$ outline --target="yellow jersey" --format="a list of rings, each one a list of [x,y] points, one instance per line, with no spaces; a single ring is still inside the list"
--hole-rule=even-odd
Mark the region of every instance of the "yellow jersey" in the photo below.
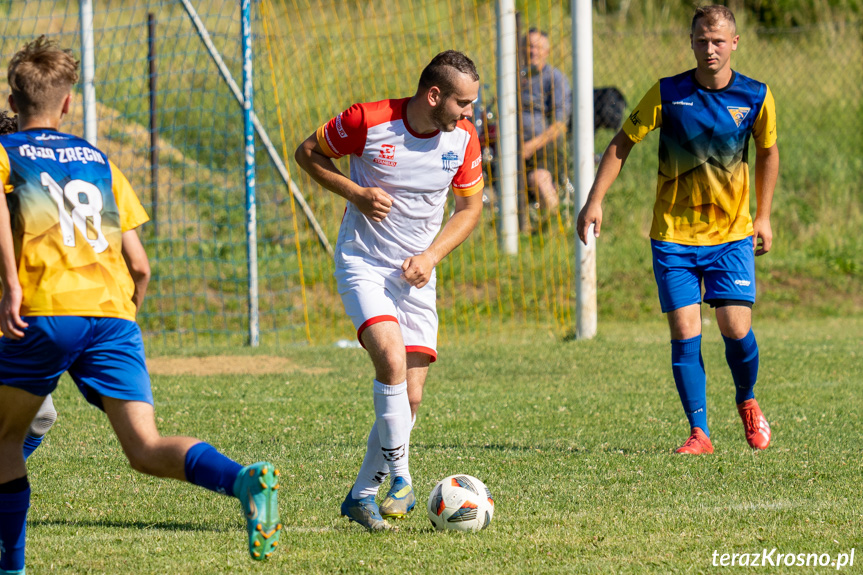
[[[113,317],[135,321],[136,308],[132,300],[134,284],[122,254],[122,233],[140,226],[149,219],[126,177],[104,154],[81,138],[51,130],[37,129],[0,136],[0,175],[10,212],[16,262],[23,295],[21,316],[58,316]]]
[[[711,90],[698,85],[693,70],[676,76],[662,79],[651,88],[624,123],[623,131],[637,144],[652,130],[660,128],[658,179],[650,237],[656,240],[689,245],[714,245],[736,241],[751,236],[753,231],[750,209],[748,151],[750,136],[757,147],[770,148],[777,142],[775,105],[769,86],[734,72],[730,84],[721,90]]]

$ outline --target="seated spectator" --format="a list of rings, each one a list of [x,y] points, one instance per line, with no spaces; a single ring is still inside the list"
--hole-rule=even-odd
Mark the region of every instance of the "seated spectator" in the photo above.
[[[532,27],[524,39],[523,66],[521,72],[521,129],[522,155],[524,159],[525,178],[520,180],[520,186],[526,182],[529,200],[539,207],[541,219],[547,218],[559,205],[557,185],[568,170],[565,149],[565,138],[571,110],[571,92],[569,83],[563,73],[547,63],[550,47],[549,34]]]

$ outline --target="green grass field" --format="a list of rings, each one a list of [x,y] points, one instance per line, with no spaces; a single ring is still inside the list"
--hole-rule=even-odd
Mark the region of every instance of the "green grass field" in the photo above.
[[[863,400],[860,388],[863,318],[755,322],[763,366],[756,391],[774,432],[770,449],[756,454],[747,447],[733,402],[733,387],[715,323],[705,326],[704,356],[708,374],[708,402],[715,455],[694,458],[671,455],[688,431],[670,373],[666,328],[662,321],[603,324],[595,341],[565,342],[545,332],[517,330],[443,346],[432,370],[412,443],[412,471],[421,506],[391,534],[369,534],[338,516],[338,506],[354,479],[372,421],[370,364],[362,350],[330,347],[264,348],[255,364],[273,364],[262,356],[280,356],[293,364],[269,375],[153,376],[160,430],[166,434],[192,434],[207,440],[241,463],[267,457],[282,469],[281,509],[285,525],[284,546],[268,564],[254,564],[246,555],[243,524],[237,501],[177,482],[156,480],[131,472],[101,413],[85,404],[65,377],[55,397],[61,418],[29,463],[34,496],[30,513],[28,572],[97,573],[573,573],[716,572],[712,554],[761,552],[837,554],[856,549],[855,570],[863,560],[863,505],[859,496]],[[469,473],[487,482],[496,500],[496,515],[487,531],[470,535],[434,532],[422,508],[435,481],[451,473]],[[208,355],[245,353],[249,350],[212,348]],[[779,565],[769,572],[813,572]]]

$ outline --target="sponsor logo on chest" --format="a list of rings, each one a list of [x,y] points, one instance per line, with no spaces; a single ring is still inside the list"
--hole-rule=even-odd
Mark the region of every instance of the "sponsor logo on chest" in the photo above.
[[[742,107],[728,106],[727,109],[731,115],[735,122],[739,128],[741,124],[751,111],[751,107]]]
[[[395,167],[397,163],[395,159],[395,152],[396,146],[392,144],[382,144],[379,155],[372,160],[378,164],[391,167]]]
[[[458,154],[451,150],[441,155],[442,163],[442,167],[443,171],[450,172],[455,172],[458,168],[459,158]]]
[[[94,163],[105,165],[106,162],[103,156],[96,151],[88,147],[81,146],[61,148],[55,148],[36,146],[29,144],[22,144],[18,149],[20,156],[28,158],[31,160],[41,159],[52,160],[61,163],[79,162],[83,164]]]

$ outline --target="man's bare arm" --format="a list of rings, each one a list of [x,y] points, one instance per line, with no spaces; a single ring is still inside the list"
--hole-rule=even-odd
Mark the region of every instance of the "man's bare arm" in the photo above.
[[[524,142],[522,151],[525,158],[530,158],[538,151],[556,140],[566,134],[567,128],[564,122],[558,121],[549,126],[544,132],[528,141]]]
[[[763,255],[771,249],[773,236],[770,218],[775,187],[778,179],[779,167],[779,158],[778,143],[768,148],[756,148],[755,188],[756,192],[756,216],[753,222],[754,235],[753,240],[753,246],[756,251],[756,256]],[[761,246],[757,245],[760,237]]]
[[[482,211],[482,191],[467,197],[455,196],[455,211],[428,249],[421,254],[406,259],[402,266],[403,276],[412,286],[420,288],[427,284],[436,265],[467,238],[480,220]]]
[[[151,275],[151,271],[148,258],[145,250],[138,236],[137,231],[133,229],[127,231],[122,234],[122,254],[135,286],[135,290],[132,299],[137,309],[140,310],[144,300]]]
[[[22,289],[17,275],[18,271],[14,251],[14,242],[11,229],[11,218],[4,190],[0,190],[0,287],[2,287],[2,298],[0,298],[0,332],[10,339],[17,340],[24,336],[23,329],[29,326],[20,316],[20,308],[22,301]]]
[[[620,130],[613,138],[601,159],[595,178],[584,207],[580,211],[577,222],[577,233],[583,243],[587,243],[586,236],[589,225],[594,224],[594,236],[599,238],[602,220],[602,213],[601,204],[607,192],[620,173],[627,158],[635,144],[624,131]]]
[[[375,187],[365,188],[355,183],[342,173],[335,165],[331,158],[326,156],[318,143],[316,133],[312,135],[299,145],[295,153],[295,158],[299,166],[308,173],[318,183],[325,188],[335,193],[356,205],[360,212],[376,222],[380,222],[388,215],[394,199],[382,189]]]

